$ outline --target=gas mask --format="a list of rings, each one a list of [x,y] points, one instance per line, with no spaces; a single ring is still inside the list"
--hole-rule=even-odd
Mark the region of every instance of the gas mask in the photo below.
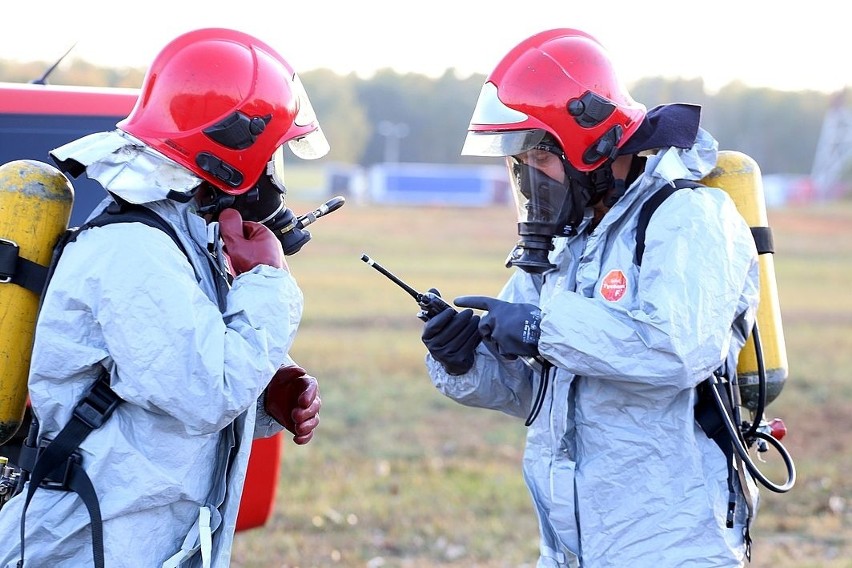
[[[572,230],[568,219],[576,217],[575,211],[579,210],[581,220],[583,209],[566,185],[548,176],[539,170],[524,163],[514,157],[507,157],[507,164],[509,168],[514,200],[518,215],[518,232],[520,239],[507,262],[508,266],[516,266],[530,273],[540,273],[555,267],[548,261],[548,256],[553,247],[552,238],[557,235],[569,235]]]
[[[251,189],[240,195],[226,194],[213,187],[199,207],[199,213],[216,215],[225,208],[233,208],[239,211],[244,221],[258,222],[270,229],[280,241],[285,255],[294,255],[311,239],[311,233],[303,228],[306,224],[303,219],[297,217],[291,209],[286,206],[285,199],[286,191],[281,174],[283,163],[283,147],[279,147],[268,164],[266,171]]]
[[[284,255],[292,255],[298,252],[311,238],[311,233],[303,228],[297,217],[292,210],[286,206],[284,197],[286,193],[266,175],[262,175],[257,184],[250,190],[242,195],[236,196],[232,207],[238,210],[246,221],[255,221],[264,225],[272,231],[281,243]]]
[[[610,161],[591,172],[582,172],[573,167],[564,156],[558,146],[543,141],[535,147],[540,150],[544,150],[558,156],[563,166],[564,182],[557,181],[538,169],[525,163],[517,156],[506,157],[518,216],[518,232],[520,239],[507,260],[506,266],[516,266],[529,273],[541,273],[555,267],[548,259],[549,252],[553,249],[552,238],[574,235],[585,214],[586,208],[598,203],[614,184]]]

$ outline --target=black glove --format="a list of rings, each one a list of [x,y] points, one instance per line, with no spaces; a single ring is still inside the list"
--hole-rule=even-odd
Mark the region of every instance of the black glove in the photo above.
[[[484,310],[488,312],[482,316],[479,326],[479,330],[483,340],[493,343],[496,347],[499,354],[508,358],[515,358],[519,356],[539,356],[538,345],[540,333],[541,310],[533,304],[505,302],[497,299],[483,296],[460,296],[453,301],[456,306]]]
[[[468,372],[473,365],[475,349],[482,339],[478,330],[480,317],[468,309],[458,312],[450,307],[448,307],[428,320],[423,329],[421,339],[435,360],[441,363],[447,372],[452,375],[460,375]]]

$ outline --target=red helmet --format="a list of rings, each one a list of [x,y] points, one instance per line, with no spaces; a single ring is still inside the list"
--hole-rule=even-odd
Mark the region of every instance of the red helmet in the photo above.
[[[486,156],[511,156],[525,152],[540,142],[548,132],[557,140],[571,165],[578,170],[586,172],[594,170],[616,154],[617,149],[625,143],[641,124],[646,112],[644,105],[635,102],[617,78],[608,55],[602,45],[590,35],[574,29],[556,29],[536,34],[520,43],[501,60],[486,80],[473,114],[462,154]]]
[[[138,100],[130,115],[117,126],[228,194],[242,194],[254,186],[271,161],[274,153],[287,142],[298,157],[309,159],[323,157],[329,148],[304,89],[292,67],[270,46],[250,35],[233,30],[212,28],[188,32],[171,41],[156,57],[146,74]]]

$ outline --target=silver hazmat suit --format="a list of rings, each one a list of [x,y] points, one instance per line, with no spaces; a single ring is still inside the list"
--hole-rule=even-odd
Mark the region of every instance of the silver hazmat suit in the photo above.
[[[728,471],[722,451],[694,422],[695,387],[741,349],[754,320],[759,296],[757,253],[749,228],[726,192],[714,188],[681,189],[664,201],[648,226],[641,270],[634,263],[639,208],[656,190],[676,179],[698,180],[707,175],[716,163],[717,142],[701,129],[691,149],[663,148],[648,156],[645,171],[590,233],[588,215],[577,236],[557,239],[550,260],[557,268],[536,277],[516,269],[499,295],[503,301],[538,304],[542,310],[540,354],[557,367],[540,414],[528,430],[522,470],[537,512],[541,535],[538,568],[655,566],[684,568],[741,566],[744,561],[744,532],[749,509],[740,490],[734,528],[725,528]],[[482,343],[478,348],[473,369],[461,376],[451,376],[428,354],[426,362],[433,383],[442,393],[464,405],[494,409],[523,419],[529,414],[538,380],[520,360],[499,359]],[[751,510],[756,513],[758,497],[752,480],[748,479]]]
[[[44,437],[53,438],[66,423],[83,392],[98,376],[101,364],[110,372],[112,389],[125,401],[104,424],[81,443],[83,464],[98,494],[103,520],[105,564],[110,567],[228,566],[252,438],[272,435],[283,429],[263,411],[262,392],[279,366],[285,363],[301,317],[304,298],[293,277],[285,270],[261,265],[237,277],[229,288],[217,285],[207,251],[208,243],[219,243],[215,223],[209,226],[193,212],[193,204],[159,199],[146,204],[173,226],[190,255],[189,261],[165,232],[137,223],[120,223],[86,230],[66,248],[47,292],[39,317],[29,380],[29,394]],[[26,565],[76,568],[92,565],[91,528],[87,512],[77,493],[38,488],[26,513]],[[20,517],[26,491],[9,501],[0,513],[0,567],[15,567],[20,554]],[[212,538],[204,531],[209,519]]]

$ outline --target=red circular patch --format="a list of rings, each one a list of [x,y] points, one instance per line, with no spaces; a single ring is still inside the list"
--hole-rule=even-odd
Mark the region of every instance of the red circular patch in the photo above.
[[[621,270],[615,269],[609,272],[602,280],[600,291],[601,295],[607,300],[613,302],[618,301],[624,296],[627,286],[627,278]]]

